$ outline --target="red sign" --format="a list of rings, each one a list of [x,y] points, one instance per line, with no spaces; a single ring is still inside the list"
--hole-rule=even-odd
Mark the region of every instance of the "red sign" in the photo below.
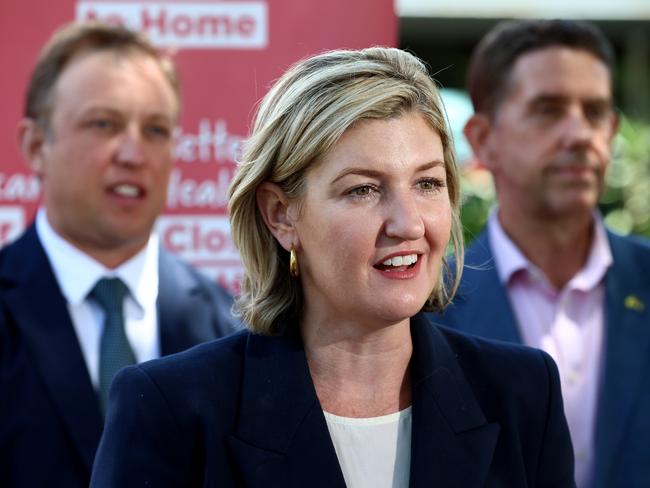
[[[236,292],[241,275],[238,255],[230,239],[226,210],[227,190],[242,143],[247,134],[255,106],[276,78],[292,63],[311,54],[334,48],[359,48],[374,45],[395,46],[397,39],[397,21],[392,0],[267,0],[217,1],[47,0],[3,0],[0,4],[0,61],[6,69],[0,80],[0,89],[4,99],[0,116],[0,245],[16,237],[31,220],[38,205],[39,185],[17,151],[16,126],[21,117],[26,84],[39,50],[57,27],[71,20],[97,19],[126,25],[144,32],[160,47],[172,50],[181,73],[183,96],[183,112],[175,146],[176,165],[170,181],[166,211],[157,224],[163,243],[171,250],[183,256]]]
[[[156,45],[187,49],[266,49],[268,41],[268,22],[267,5],[264,0],[231,2],[142,2],[88,0],[78,2],[76,12],[77,20],[98,20],[127,25],[133,29],[145,32]]]

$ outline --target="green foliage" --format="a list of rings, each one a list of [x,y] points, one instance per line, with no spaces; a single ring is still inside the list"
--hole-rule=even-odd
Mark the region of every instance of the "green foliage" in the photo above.
[[[471,163],[466,166],[461,173],[461,192],[462,196],[461,219],[463,226],[465,244],[468,245],[481,231],[485,225],[491,208],[495,201],[495,194],[491,176],[488,171]]]
[[[613,163],[609,170],[606,189],[601,200],[600,207],[607,225],[614,230],[623,234],[636,234],[650,236],[650,124],[629,120],[623,117],[615,143]]]
[[[615,138],[613,160],[607,176],[607,184],[599,206],[608,227],[622,234],[634,234],[650,236],[650,125],[622,117],[619,132]],[[465,241],[467,245],[474,239],[484,226],[495,199],[494,189],[489,172],[470,163],[462,172],[461,183],[463,198],[461,217],[464,227]]]

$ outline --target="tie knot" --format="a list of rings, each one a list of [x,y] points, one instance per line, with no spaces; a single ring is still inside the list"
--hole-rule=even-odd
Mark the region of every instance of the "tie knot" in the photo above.
[[[120,278],[101,278],[96,284],[91,293],[91,295],[106,312],[109,313],[113,311],[121,311],[122,309],[124,298],[129,290]]]

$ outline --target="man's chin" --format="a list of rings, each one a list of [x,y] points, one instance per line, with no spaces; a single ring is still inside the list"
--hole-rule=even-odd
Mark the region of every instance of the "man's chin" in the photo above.
[[[576,195],[572,195],[550,203],[551,212],[559,217],[578,217],[592,214],[598,203],[598,198],[593,194],[580,194]]]

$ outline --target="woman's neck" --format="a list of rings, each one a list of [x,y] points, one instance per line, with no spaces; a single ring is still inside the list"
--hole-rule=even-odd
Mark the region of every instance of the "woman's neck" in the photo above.
[[[409,368],[412,351],[409,319],[399,323],[370,331],[354,324],[341,325],[317,324],[304,320],[301,328],[308,364],[317,395],[323,409],[336,415],[350,417],[372,417],[389,414],[403,409],[411,404],[411,390]]]

